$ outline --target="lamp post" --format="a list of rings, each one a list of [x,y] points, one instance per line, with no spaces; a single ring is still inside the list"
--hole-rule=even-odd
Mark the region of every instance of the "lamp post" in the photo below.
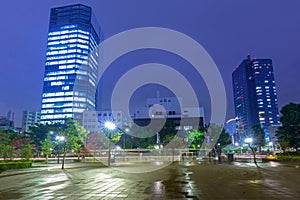
[[[245,141],[246,145],[247,143],[252,152],[254,160],[255,165],[258,167],[256,160],[256,155],[254,150],[252,146],[250,145],[253,141],[253,139],[251,138],[246,138]]]
[[[110,166],[111,160],[111,147],[110,143],[111,137],[111,131],[115,130],[116,129],[116,125],[112,122],[109,121],[105,122],[104,127],[108,129],[109,130],[108,133],[108,140],[109,138],[108,143],[108,166]]]
[[[222,152],[220,143],[217,143],[217,152],[218,158],[218,162],[221,163],[221,156]]]
[[[268,144],[271,152],[275,151],[274,150],[273,146],[273,142],[271,140]]]
[[[63,144],[63,153],[64,153],[62,165],[62,169],[64,169],[65,158],[66,152],[66,141],[64,136],[56,136],[56,140],[61,141],[59,142],[63,142],[64,146]],[[58,154],[58,165],[59,163],[59,152]]]

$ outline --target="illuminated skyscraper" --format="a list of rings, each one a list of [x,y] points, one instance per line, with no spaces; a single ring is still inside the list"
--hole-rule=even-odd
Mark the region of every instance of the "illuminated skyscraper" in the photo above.
[[[272,125],[279,125],[279,116],[278,109],[277,94],[274,77],[273,70],[272,59],[251,59],[249,54],[245,60],[236,68],[232,74],[233,86],[234,99],[235,111],[238,122],[238,131],[243,132],[245,137],[250,137],[252,130],[252,126],[260,123],[264,129],[266,135],[265,139],[269,142],[269,133],[268,128]]]
[[[41,114],[41,123],[63,122],[65,118],[72,118],[77,120],[81,123],[83,110],[95,110],[95,98],[97,84],[98,64],[98,53],[96,50],[100,40],[100,28],[95,19],[91,8],[80,4],[61,7],[51,9],[46,58],[44,79]]]

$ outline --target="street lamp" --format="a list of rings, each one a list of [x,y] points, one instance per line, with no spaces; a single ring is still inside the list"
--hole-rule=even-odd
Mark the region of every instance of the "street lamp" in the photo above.
[[[246,138],[245,141],[246,144],[251,144],[253,141],[253,139],[251,138]]]
[[[112,131],[116,129],[116,125],[112,122],[108,121],[104,123],[104,127],[108,129],[109,130],[108,135],[109,140],[108,141],[108,166],[110,166],[111,160],[111,147],[110,143],[111,137],[110,139],[111,134],[111,130]]]
[[[270,151],[273,152],[274,150],[273,142],[271,140],[268,144]]]
[[[220,143],[217,143],[217,152],[218,158],[218,162],[221,163],[221,156],[222,152]]]
[[[254,158],[254,162],[257,167],[258,167],[256,160],[256,155],[254,150],[250,144],[254,141],[253,140],[252,138],[246,138],[245,141],[246,145],[247,143],[252,152]]]
[[[62,165],[62,169],[64,169],[65,158],[66,154],[66,141],[64,136],[56,136],[56,140],[61,141],[59,142],[63,142],[64,146],[63,144],[63,153],[64,153]],[[58,155],[58,164],[59,162],[59,153]]]

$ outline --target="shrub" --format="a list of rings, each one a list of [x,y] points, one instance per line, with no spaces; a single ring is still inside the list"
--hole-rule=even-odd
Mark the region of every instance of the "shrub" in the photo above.
[[[30,168],[32,165],[32,161],[10,161],[8,162],[0,162],[0,168],[1,172],[2,170],[13,169]]]

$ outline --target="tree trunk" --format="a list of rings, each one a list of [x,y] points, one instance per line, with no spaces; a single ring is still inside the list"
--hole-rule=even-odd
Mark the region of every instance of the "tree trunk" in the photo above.
[[[252,152],[254,158],[254,162],[257,168],[258,167],[259,167],[256,160],[256,154],[254,150],[250,145],[249,143],[248,145]]]

